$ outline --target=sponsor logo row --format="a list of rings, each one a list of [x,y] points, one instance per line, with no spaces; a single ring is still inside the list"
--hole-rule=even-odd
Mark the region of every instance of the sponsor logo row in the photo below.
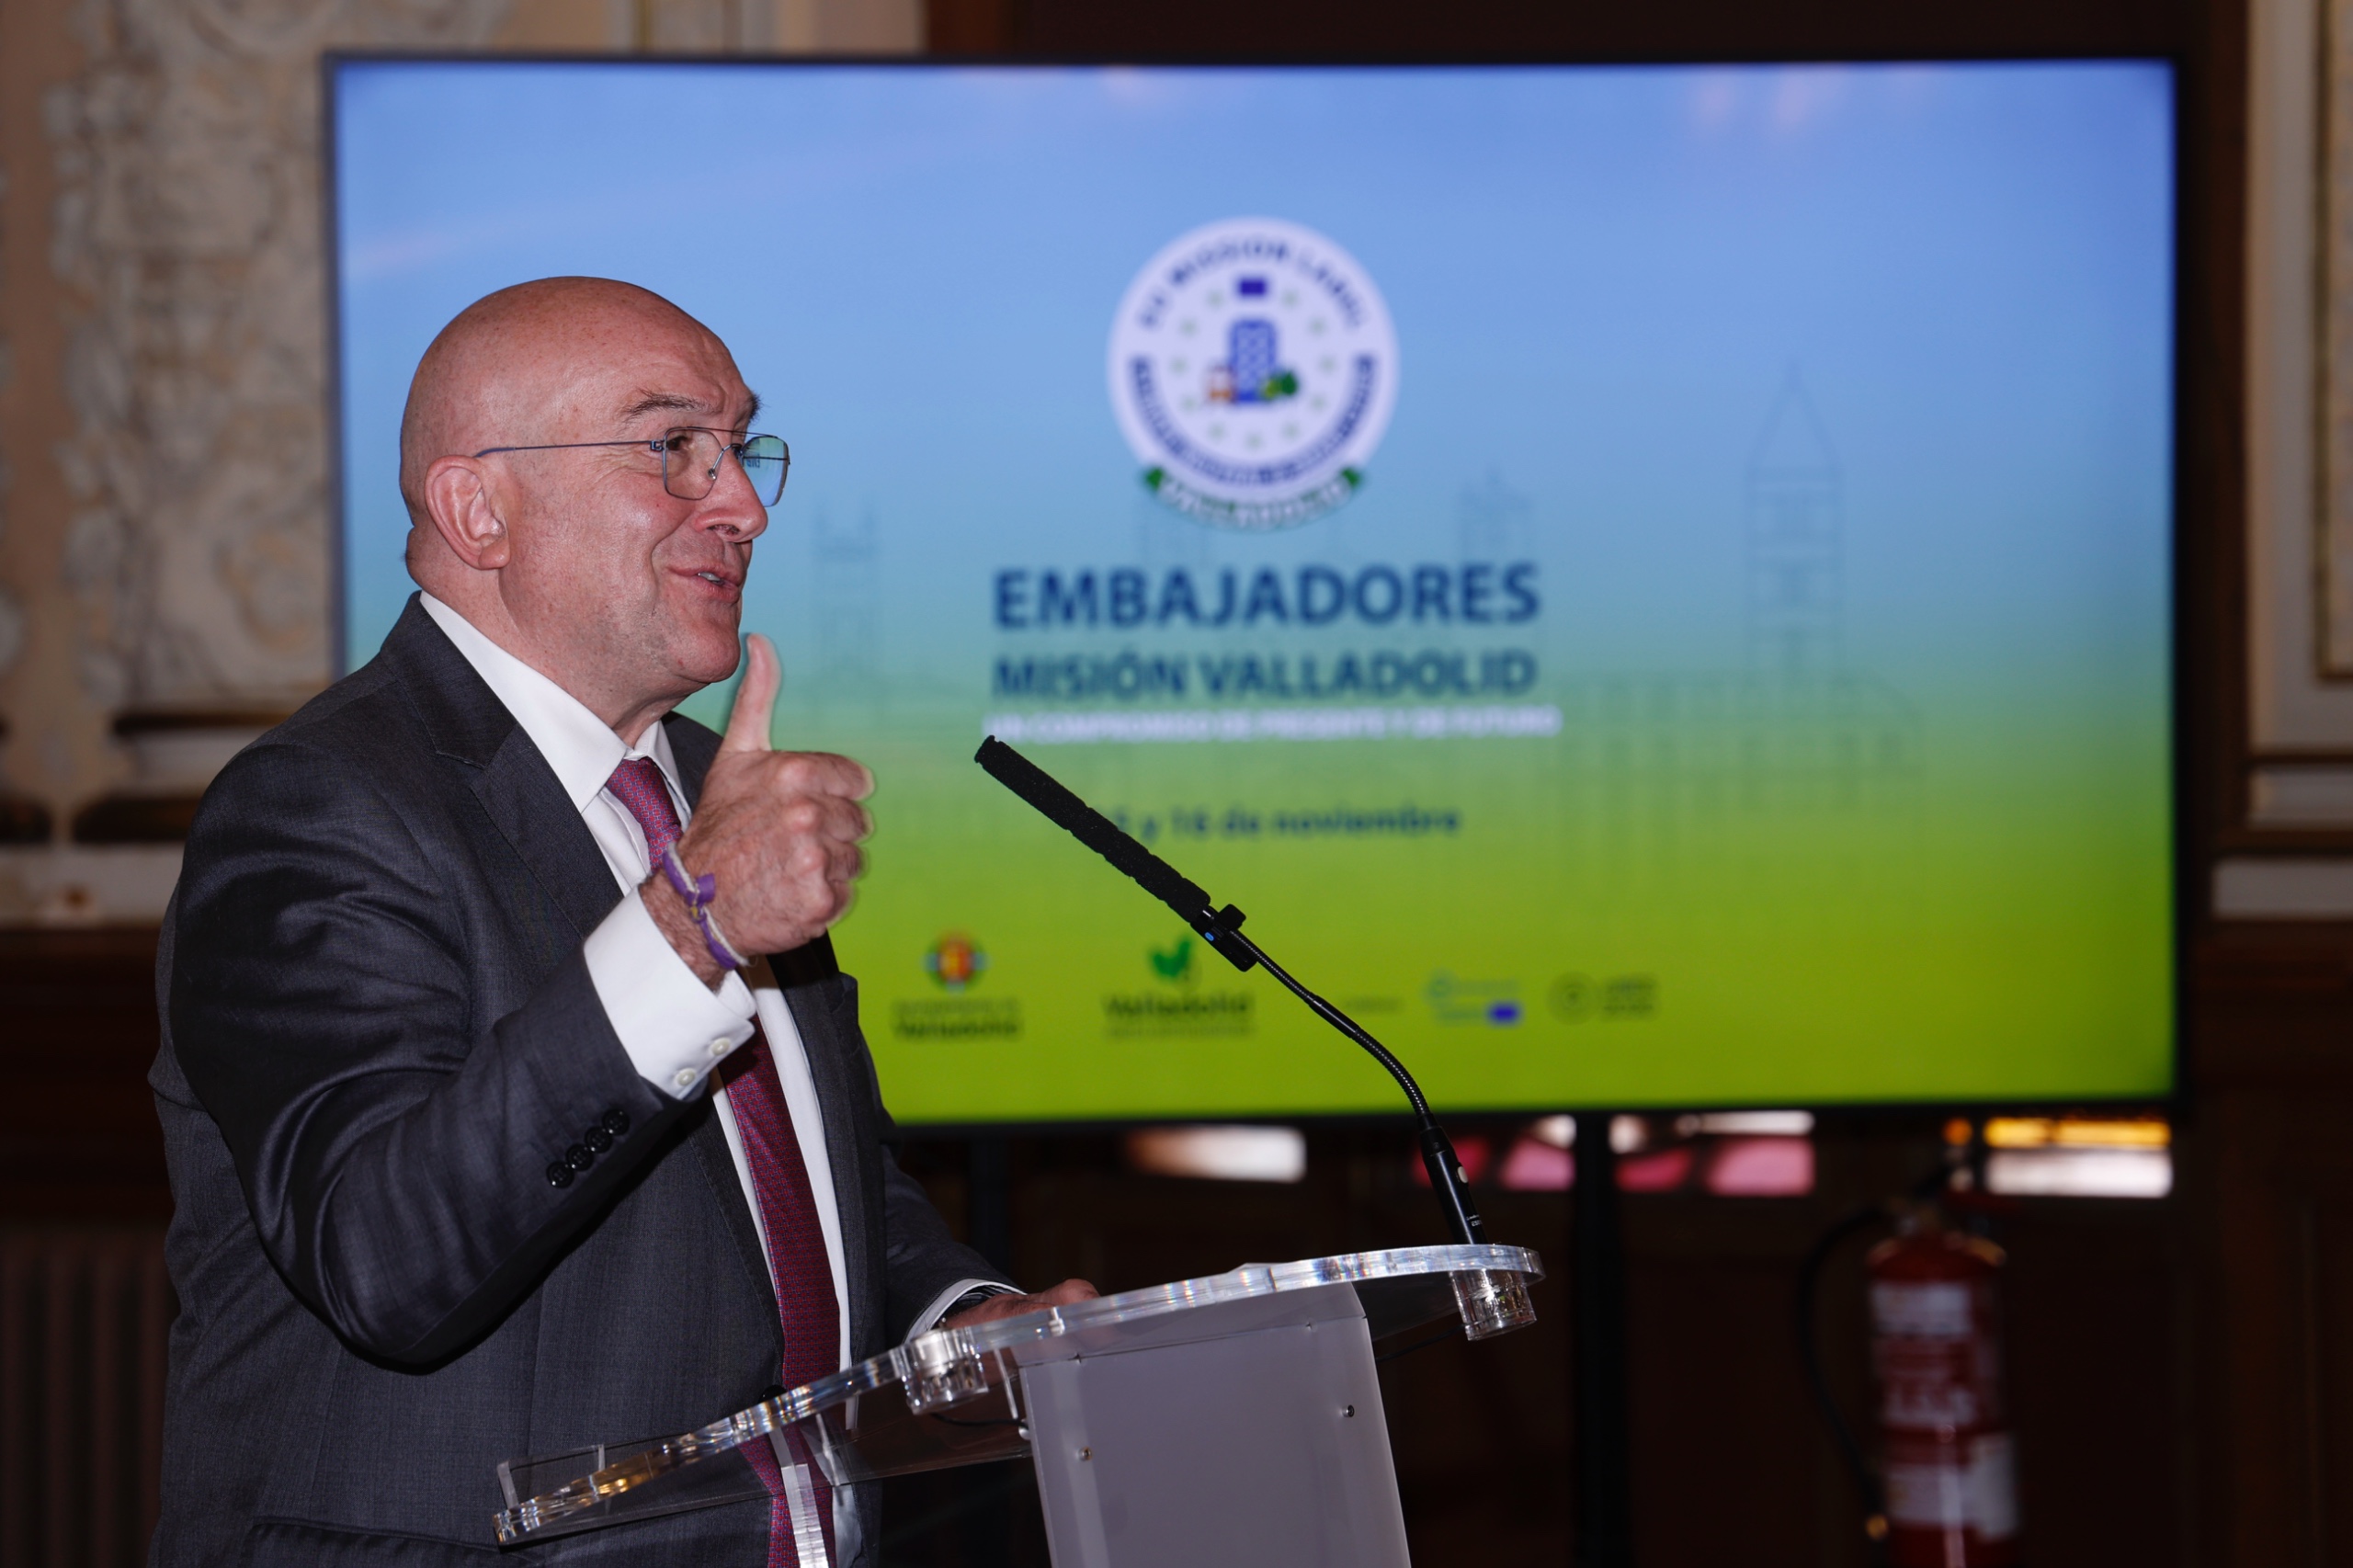
[[[1343,996],[1342,1006],[1370,1018],[1406,1012],[1417,1002],[1438,1025],[1509,1029],[1526,1021],[1533,1006],[1552,1018],[1568,1023],[1635,1021],[1654,1018],[1661,1009],[1659,979],[1649,973],[1561,973],[1534,995],[1517,979],[1480,978],[1440,970],[1431,974],[1415,999],[1395,995]],[[1143,953],[1147,983],[1101,998],[1104,1030],[1108,1037],[1235,1037],[1252,1034],[1257,1014],[1256,992],[1211,983],[1198,938],[1188,933]],[[988,953],[969,933],[943,934],[922,956],[922,968],[934,985],[931,995],[896,1002],[890,1019],[893,1034],[910,1041],[1009,1040],[1021,1037],[1024,1023],[1019,999],[977,989],[991,967]]]

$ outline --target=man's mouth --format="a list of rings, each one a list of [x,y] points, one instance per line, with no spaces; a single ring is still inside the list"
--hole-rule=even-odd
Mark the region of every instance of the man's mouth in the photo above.
[[[702,582],[725,596],[732,597],[741,590],[740,579],[720,569],[698,569],[686,574]]]

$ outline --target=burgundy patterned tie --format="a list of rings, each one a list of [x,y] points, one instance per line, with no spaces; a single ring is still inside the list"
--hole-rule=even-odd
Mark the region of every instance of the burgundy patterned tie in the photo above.
[[[840,1369],[839,1312],[828,1254],[801,1148],[765,1034],[756,1026],[752,1037],[720,1069],[756,1191],[779,1312],[783,1350],[778,1381],[790,1390]],[[679,839],[682,830],[659,767],[652,759],[625,759],[607,786],[643,829],[653,859]],[[772,1494],[769,1568],[789,1568],[798,1561],[780,1472],[766,1445],[755,1443],[743,1450]],[[813,1463],[798,1429],[786,1434],[788,1448],[809,1468],[829,1561],[835,1557],[830,1487]]]

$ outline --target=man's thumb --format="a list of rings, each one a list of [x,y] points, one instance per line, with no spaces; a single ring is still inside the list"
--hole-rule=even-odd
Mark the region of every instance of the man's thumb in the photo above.
[[[753,634],[745,639],[745,671],[733,702],[721,750],[725,751],[767,751],[772,748],[770,739],[774,707],[780,685],[780,664],[772,643],[764,635]]]

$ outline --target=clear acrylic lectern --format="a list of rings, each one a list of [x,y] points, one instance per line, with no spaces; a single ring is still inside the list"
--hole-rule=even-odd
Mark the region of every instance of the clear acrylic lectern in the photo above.
[[[494,1520],[506,1546],[770,1494],[760,1469],[781,1474],[801,1568],[829,1568],[810,1464],[835,1487],[916,1471],[1029,1456],[1036,1471],[1055,1568],[1408,1567],[1371,1341],[1452,1315],[1475,1340],[1533,1323],[1527,1286],[1542,1276],[1535,1253],[1511,1246],[1449,1244],[1266,1265],[932,1334],[694,1432],[501,1464],[506,1507]]]

